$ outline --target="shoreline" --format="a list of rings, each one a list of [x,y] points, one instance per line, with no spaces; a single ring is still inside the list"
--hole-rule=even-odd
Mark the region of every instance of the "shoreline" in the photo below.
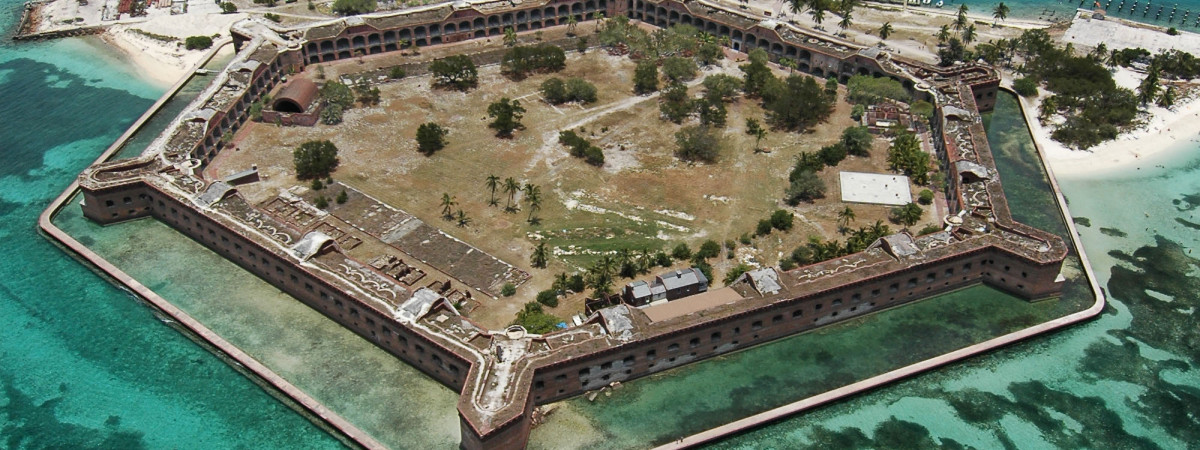
[[[1133,130],[1120,134],[1116,139],[1107,141],[1086,150],[1074,150],[1050,138],[1052,129],[1041,124],[1036,115],[1041,98],[1029,99],[1018,95],[1023,115],[1034,140],[1043,152],[1049,165],[1053,167],[1055,174],[1067,178],[1098,177],[1133,168],[1140,170],[1142,165],[1153,167],[1162,157],[1181,152],[1200,143],[1200,95],[1183,101],[1169,109],[1156,106],[1149,107],[1146,123]],[[1011,75],[1006,73],[1002,86],[1011,88]]]

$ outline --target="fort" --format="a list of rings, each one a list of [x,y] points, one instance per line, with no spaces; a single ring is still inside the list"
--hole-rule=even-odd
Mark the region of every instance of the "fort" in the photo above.
[[[1031,301],[1057,296],[1062,286],[1061,268],[1069,247],[1059,236],[1013,221],[978,114],[993,107],[999,84],[998,74],[989,67],[970,63],[944,68],[899,58],[877,48],[867,48],[703,0],[528,0],[459,2],[400,12],[344,18],[292,29],[250,19],[233,25],[237,53],[232,62],[140,157],[96,164],[79,175],[85,217],[104,225],[148,216],[164,222],[461,393],[458,405],[462,448],[522,448],[529,437],[532,408],[599,388],[982,282]],[[596,18],[622,16],[658,27],[685,23],[727,40],[734,51],[763,48],[775,59],[792,58],[800,72],[845,81],[855,75],[891,77],[937,108],[931,125],[936,156],[949,179],[946,190],[949,206],[942,231],[915,237],[905,231],[881,238],[862,252],[786,271],[768,268],[747,273],[729,286],[644,309],[622,304],[599,310],[578,326],[538,336],[518,327],[491,331],[459,313],[453,300],[476,295],[494,295],[497,280],[523,281],[530,275],[459,242],[459,252],[478,256],[468,266],[499,278],[419,265],[440,255],[417,257],[395,232],[407,223],[399,211],[386,212],[397,222],[353,234],[302,199],[280,197],[263,207],[240,196],[235,179],[209,179],[203,170],[227,145],[225,135],[235,133],[249,120],[250,105],[278,86],[285,75],[314,65],[366,55],[399,51],[404,41],[420,47],[500,35],[506,27],[521,32]],[[277,109],[303,114],[312,89],[297,89],[277,101]],[[379,245],[392,257],[369,261],[357,260],[346,253],[356,245]],[[437,239],[440,231],[426,228],[424,239]],[[372,202],[368,196],[355,193],[357,202]],[[406,278],[417,271],[429,276]]]

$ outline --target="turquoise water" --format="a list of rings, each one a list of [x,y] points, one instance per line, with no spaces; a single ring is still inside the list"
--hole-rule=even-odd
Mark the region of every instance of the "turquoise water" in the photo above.
[[[1168,168],[1130,168],[1120,175],[1059,180],[1079,224],[1080,232],[1101,284],[1110,293],[1109,306],[1099,319],[1046,337],[1029,341],[744,434],[716,445],[729,448],[777,447],[791,445],[848,448],[928,448],[932,446],[994,448],[1193,448],[1200,439],[1200,353],[1195,314],[1200,298],[1200,261],[1192,250],[1198,245],[1197,230],[1179,221],[1200,222],[1200,169],[1199,148],[1182,148]],[[1018,124],[1019,120],[993,118],[989,136],[1020,140],[1020,130],[995,130],[997,123]],[[1013,142],[993,142],[993,146],[1021,145]],[[996,115],[1014,112],[998,107]]]
[[[0,236],[5,241],[0,280],[0,446],[10,448],[327,448],[340,446],[339,442],[280,402],[212,354],[162,322],[127,293],[112,286],[35,232],[36,216],[63,187],[166,89],[145,83],[98,46],[84,39],[16,45],[5,36],[0,44],[0,139],[6,164],[0,165]],[[20,1],[0,0],[0,28],[11,29]]]
[[[1108,15],[1134,21],[1165,26],[1174,26],[1181,30],[1200,31],[1195,25],[1200,8],[1200,0],[1150,0],[1151,9],[1148,14],[1143,14],[1148,3],[1144,0],[1138,0],[1137,12],[1131,12],[1134,0],[1125,0],[1122,8],[1122,0],[1113,0],[1110,5],[1108,0],[1098,2],[1102,8],[1107,7]],[[1009,18],[1039,19],[1049,21],[1069,20],[1080,5],[1080,0],[1004,0],[1003,3],[1010,8]],[[1002,1],[996,0],[945,0],[942,10],[956,10],[962,4],[966,4],[971,13],[991,17],[995,8]],[[1094,0],[1086,0],[1082,5],[1086,8],[1094,8]],[[1171,9],[1177,5],[1177,12],[1173,21],[1169,21]],[[1186,24],[1181,23],[1185,11],[1191,11]],[[1162,16],[1156,19],[1159,6],[1163,7]]]

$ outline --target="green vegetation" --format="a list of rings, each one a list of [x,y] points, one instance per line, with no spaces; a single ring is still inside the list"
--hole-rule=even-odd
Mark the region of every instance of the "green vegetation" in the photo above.
[[[910,227],[919,222],[923,214],[923,210],[916,204],[911,202],[903,206],[892,208],[890,216],[894,222]]]
[[[690,259],[692,256],[692,252],[686,243],[680,243],[672,249],[671,256],[673,258],[681,261]]]
[[[336,81],[329,81],[319,90],[319,99],[323,106],[320,116],[322,122],[327,125],[335,125],[342,122],[344,110],[350,108],[355,103],[355,96],[353,90],[344,84]]]
[[[430,156],[437,151],[445,147],[447,143],[446,137],[449,133],[449,130],[432,121],[419,126],[416,133],[416,140],[418,144],[418,151],[426,156]]]
[[[272,13],[266,13],[262,15],[266,19],[276,23],[280,23],[282,21],[282,17],[278,14]]]
[[[407,75],[405,70],[402,67],[396,66],[389,69],[389,78],[394,79],[402,79]]]
[[[678,148],[675,154],[682,159],[689,161],[715,162],[720,152],[720,142],[713,130],[706,126],[691,126],[683,128],[674,134]]]
[[[934,198],[934,192],[928,189],[923,189],[919,192],[918,199],[918,203],[925,205],[929,205],[933,202]]]
[[[745,273],[753,269],[744,263],[740,263],[732,268],[727,272],[725,277],[723,281],[725,285],[729,285],[733,283]]]
[[[303,143],[294,150],[294,163],[298,179],[305,179],[326,177],[339,165],[338,150],[334,144],[328,140],[308,141]]]
[[[435,85],[465,91],[477,85],[478,79],[477,69],[474,63],[467,55],[456,55],[436,60],[428,66],[435,79]]]
[[[874,77],[863,75],[854,75],[847,81],[847,101],[857,104],[871,105],[880,103],[886,99],[894,100],[907,103],[911,101],[911,95],[900,82],[886,77]]]
[[[845,244],[836,240],[822,241],[813,235],[806,244],[797,247],[790,255],[780,262],[780,267],[799,265],[807,265],[863,251],[881,237],[891,234],[891,230],[880,221],[876,221],[873,225],[859,228],[850,232]]]
[[[693,59],[676,56],[666,58],[663,62],[662,69],[664,77],[671,83],[690,81],[696,77],[698,69]]]
[[[660,97],[660,113],[663,118],[677,124],[681,123],[685,119],[693,112],[693,105],[686,86],[681,83],[674,83],[667,86]]]
[[[331,9],[333,13],[344,16],[362,14],[373,12],[377,9],[376,0],[334,0]]]
[[[547,102],[555,105],[569,102],[592,103],[597,100],[597,90],[595,86],[586,80],[579,78],[571,78],[564,82],[555,76],[544,81],[541,85],[541,93],[543,97]]]
[[[559,302],[558,299],[558,292],[553,289],[540,291],[535,298],[538,303],[548,307],[557,307]]]
[[[833,111],[834,102],[824,91],[811,76],[792,75],[781,81],[767,72],[769,77],[762,89],[761,96],[768,120],[776,127],[788,130],[803,131],[827,118]],[[748,78],[745,85],[751,85]]]
[[[231,2],[224,2],[219,4],[223,14],[229,14],[236,13],[238,10],[237,6]]]
[[[898,170],[913,179],[914,183],[921,185],[929,184],[929,173],[932,169],[930,155],[921,150],[920,143],[915,135],[906,131],[901,131],[894,139],[889,149],[887,160],[893,170]]]
[[[658,70],[656,65],[653,61],[647,60],[643,60],[637,64],[634,74],[634,92],[639,95],[649,94],[658,90]]]
[[[718,256],[721,250],[720,244],[710,239],[703,242],[699,250],[693,255],[693,259],[709,259]]]
[[[336,199],[336,203],[339,204],[343,204],[347,202],[348,200],[348,196],[347,191],[343,190],[337,195]]]
[[[190,36],[185,39],[185,48],[189,50],[202,50],[210,48],[212,46],[213,42],[212,38],[208,36]]]
[[[774,211],[770,217],[769,221],[772,227],[781,231],[788,231],[794,226],[794,215],[789,211],[780,209],[775,211]]]
[[[566,59],[564,50],[556,46],[543,44],[535,46],[518,46],[506,51],[501,60],[501,70],[505,75],[515,79],[523,79],[531,73],[557,72],[565,68]]]
[[[522,311],[518,312],[516,319],[512,324],[523,326],[529,333],[536,334],[543,334],[548,333],[557,329],[557,324],[562,322],[562,320],[550,314],[544,313],[541,303],[535,302],[526,303]]]
[[[520,121],[526,110],[521,106],[519,101],[510,99],[506,97],[502,97],[499,101],[494,102],[489,105],[487,109],[488,116],[494,119],[488,126],[488,127],[496,130],[499,137],[511,137],[515,129],[522,128]]]
[[[870,132],[867,127],[859,126],[844,129],[840,143],[845,149],[846,153],[850,155],[864,157],[868,156],[873,143],[874,136]]]
[[[510,297],[516,294],[516,287],[511,283],[505,283],[502,287],[501,291],[501,295],[505,297]]]
[[[1037,83],[1034,79],[1026,77],[1014,79],[1013,85],[1013,89],[1020,95],[1024,97],[1033,97],[1038,94]]]
[[[578,158],[582,158],[589,164],[599,167],[603,166],[605,160],[603,152],[600,148],[592,144],[572,130],[567,130],[559,133],[559,143],[568,146],[570,155]]]

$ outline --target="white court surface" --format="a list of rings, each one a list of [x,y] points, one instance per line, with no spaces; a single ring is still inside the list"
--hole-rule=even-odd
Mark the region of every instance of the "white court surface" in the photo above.
[[[843,202],[875,204],[898,206],[907,204],[913,201],[908,177],[903,175],[887,174],[878,174],[851,172],[840,172],[840,185]]]

